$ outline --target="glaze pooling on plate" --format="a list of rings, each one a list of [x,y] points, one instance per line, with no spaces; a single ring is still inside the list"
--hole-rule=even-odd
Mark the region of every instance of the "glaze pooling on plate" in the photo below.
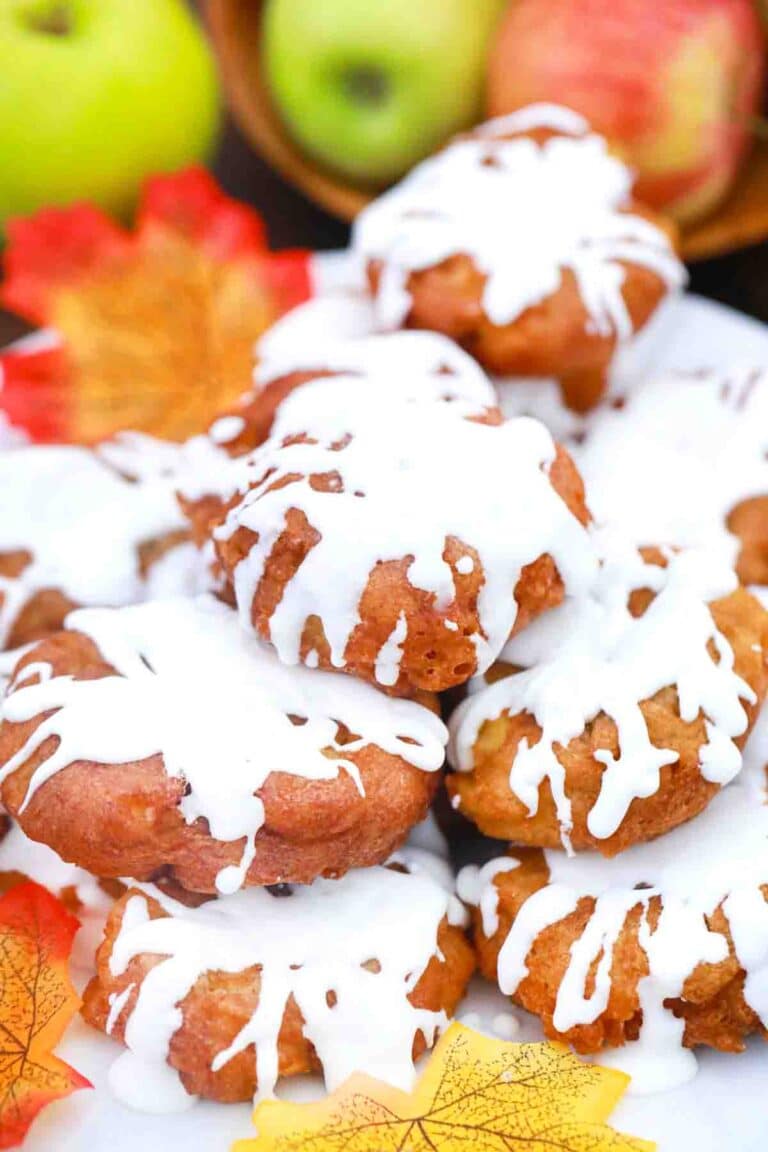
[[[606,1008],[610,991],[613,947],[629,912],[639,906],[643,910],[638,938],[650,969],[637,986],[643,1015],[640,1037],[607,1058],[633,1075],[634,1091],[656,1091],[684,1082],[696,1073],[696,1058],[682,1046],[684,1022],[663,1005],[665,1000],[680,998],[687,977],[702,963],[716,964],[729,956],[725,936],[710,929],[705,921],[720,907],[726,917],[738,962],[745,972],[743,999],[768,1028],[768,904],[760,888],[768,883],[768,808],[765,789],[765,765],[768,754],[768,728],[764,718],[747,745],[745,770],[737,781],[721,791],[699,817],[651,842],[634,846],[608,861],[592,851],[570,858],[557,851],[545,851],[550,882],[529,897],[514,921],[498,956],[498,980],[501,991],[512,996],[528,972],[527,961],[534,940],[544,929],[571,914],[585,895],[596,898],[596,906],[581,936],[572,947],[566,973],[559,986],[553,1023],[559,1031],[595,1021]],[[484,909],[484,932],[490,935],[498,924],[494,866],[507,870],[514,854],[486,866],[486,877],[473,867],[462,873],[459,889],[464,899]],[[655,926],[649,919],[649,905],[659,896],[662,908]]]
[[[0,490],[3,504],[0,519],[0,554],[26,550],[33,557],[18,577],[0,577],[0,646],[6,642],[19,612],[40,590],[57,589],[76,604],[118,605],[143,599],[145,591],[140,569],[139,546],[185,527],[170,484],[157,475],[128,478],[104,457],[86,449],[69,446],[28,446],[0,452]]]
[[[1,781],[26,762],[52,734],[60,742],[32,774],[21,811],[43,783],[74,762],[88,760],[104,764],[120,764],[162,754],[166,774],[184,779],[188,787],[180,808],[187,823],[206,818],[212,837],[221,841],[246,840],[240,864],[219,871],[217,890],[230,893],[241,886],[255,853],[255,838],[264,821],[264,807],[257,793],[272,770],[314,780],[329,780],[347,771],[362,791],[358,768],[348,756],[371,744],[423,771],[435,771],[442,766],[446,733],[440,719],[422,705],[385,696],[372,686],[334,673],[286,667],[252,635],[240,628],[235,612],[210,597],[153,602],[119,610],[80,610],[69,615],[67,628],[88,635],[116,674],[89,681],[51,675],[49,665],[29,665],[5,702],[5,717],[12,723],[26,722],[53,710],[0,772]],[[356,737],[344,744],[340,724]],[[291,717],[305,718],[304,724],[293,723]],[[37,673],[39,683],[27,683]]]
[[[357,400],[351,387],[347,405],[325,407],[315,402],[320,384],[306,405],[300,394],[290,397],[290,409],[281,411],[275,435],[250,457],[253,477],[260,478],[232,508],[214,537],[225,541],[243,527],[258,537],[234,571],[235,593],[244,624],[250,625],[252,602],[290,510],[299,509],[320,536],[287,583],[269,619],[269,638],[285,664],[297,663],[306,619],[316,615],[321,621],[335,667],[344,667],[347,644],[360,619],[359,605],[370,576],[377,563],[412,557],[408,570],[409,584],[434,596],[438,608],[447,610],[456,597],[453,571],[444,556],[449,537],[477,552],[485,574],[477,604],[480,627],[473,636],[479,670],[487,668],[502,648],[515,622],[517,607],[513,594],[523,567],[549,552],[567,588],[581,588],[592,578],[595,562],[590,536],[556,492],[547,476],[557,448],[544,426],[526,419],[491,426],[465,419],[449,405],[416,399],[402,404],[372,396]],[[394,637],[381,667],[389,684],[397,671]],[[322,490],[310,479],[318,474],[336,477],[332,490]]]
[[[564,269],[572,272],[594,331],[626,341],[632,334],[632,323],[622,295],[625,262],[651,270],[671,289],[682,285],[686,276],[663,231],[629,210],[633,180],[632,172],[608,151],[605,139],[590,132],[586,120],[553,105],[535,105],[488,123],[472,136],[458,139],[435,156],[421,163],[401,182],[360,213],[354,225],[353,247],[362,258],[382,262],[382,273],[375,303],[378,324],[396,328],[404,322],[412,305],[407,283],[411,273],[436,266],[453,255],[467,254],[486,279],[482,300],[485,314],[494,325],[512,324],[524,311],[557,292]],[[525,134],[542,129],[555,133],[540,144]]]
[[[510,767],[509,788],[533,815],[538,810],[540,786],[547,780],[553,796],[564,846],[570,848],[571,804],[565,788],[565,771],[555,747],[565,748],[601,712],[614,719],[620,751],[616,759],[610,751],[595,754],[605,765],[597,798],[587,817],[588,832],[596,838],[607,839],[619,828],[634,800],[658,792],[661,768],[677,761],[680,752],[653,745],[640,704],[668,685],[676,688],[681,719],[691,721],[703,713],[708,738],[700,753],[700,771],[705,780],[724,785],[741,770],[742,756],[734,740],[745,733],[749,719],[743,704],[756,702],[754,690],[734,672],[733,650],[716,625],[708,603],[733,591],[738,584],[731,567],[701,552],[669,552],[666,568],[645,562],[636,550],[614,538],[601,541],[603,562],[593,587],[583,596],[570,598],[511,640],[502,653],[502,660],[525,669],[489,685],[477,683],[451,719],[450,763],[459,771],[472,771],[474,746],[485,723],[503,715],[531,714],[543,732],[537,744],[520,743]],[[654,591],[654,600],[640,617],[629,611],[630,594],[639,588]]]
[[[604,404],[586,419],[582,444],[574,443],[572,450],[584,477],[593,513],[599,521],[623,523],[638,543],[644,544],[651,540],[684,545],[718,545],[734,559],[739,544],[726,528],[728,515],[741,501],[768,493],[768,374],[753,367],[735,367],[729,371],[672,373],[642,381],[617,402]]]
[[[289,897],[277,897],[265,889],[250,889],[189,909],[148,885],[130,899],[109,960],[112,976],[120,977],[135,956],[150,954],[164,957],[143,979],[124,1032],[127,1053],[119,1058],[109,1081],[119,1093],[123,1066],[140,1064],[145,1075],[130,1077],[132,1083],[152,1084],[156,1069],[165,1065],[171,1040],[182,1022],[182,1002],[199,977],[208,972],[238,973],[259,965],[261,984],[257,1009],[226,1050],[217,1053],[211,1068],[216,1072],[237,1054],[254,1045],[259,1097],[272,1095],[278,1076],[278,1034],[288,999],[293,996],[304,1019],[304,1033],[321,1061],[328,1091],[357,1071],[377,1076],[406,1090],[413,1081],[412,1048],[415,1034],[421,1032],[430,1046],[446,1021],[445,1013],[414,1007],[408,999],[437,950],[438,927],[451,908],[452,892],[423,869],[411,875],[379,866],[352,871],[340,880],[317,880],[311,885],[294,887]],[[150,920],[146,898],[156,899],[169,916]]]

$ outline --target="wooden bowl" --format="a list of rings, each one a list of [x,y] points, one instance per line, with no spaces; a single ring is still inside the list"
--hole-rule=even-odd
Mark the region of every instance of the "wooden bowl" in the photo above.
[[[263,0],[208,0],[204,9],[232,111],[250,142],[289,182],[294,184],[309,198],[335,216],[350,221],[376,193],[344,179],[306,155],[292,140],[270,99],[265,81],[261,55],[261,32]],[[758,141],[731,193],[717,212],[682,232],[682,252],[685,259],[693,261],[719,255],[763,240],[768,234],[768,141]]]
[[[335,216],[350,221],[372,197],[372,193],[355,186],[311,159],[293,142],[272,103],[264,80],[261,53],[262,0],[207,0],[205,12],[231,109],[245,135],[256,150],[291,183],[295,184],[305,195]]]

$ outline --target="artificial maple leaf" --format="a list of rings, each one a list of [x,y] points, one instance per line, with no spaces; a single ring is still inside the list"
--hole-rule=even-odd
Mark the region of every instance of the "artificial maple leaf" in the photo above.
[[[34,882],[24,882],[0,896],[0,1150],[19,1145],[36,1115],[47,1104],[78,1089],[91,1086],[87,1080],[54,1055],[53,1051],[80,1003],[68,976],[67,963],[78,922],[55,897]]]
[[[366,1076],[354,1075],[327,1099],[310,1105],[268,1100],[258,1106],[253,1119],[259,1136],[236,1143],[232,1152],[535,1152],[651,1152],[655,1145],[617,1132],[604,1124],[629,1082],[621,1072],[581,1063],[565,1046],[543,1043],[521,1044],[497,1041],[454,1023],[440,1040],[419,1083],[410,1095]]]
[[[269,252],[262,220],[252,209],[226,196],[203,169],[193,169],[180,174],[155,178],[147,184],[133,232],[127,232],[91,205],[49,210],[10,223],[0,304],[33,322],[50,326],[57,335],[42,349],[13,351],[0,358],[3,380],[0,402],[13,423],[24,427],[34,439],[94,442],[127,427],[179,440],[203,429],[217,413],[233,404],[251,385],[254,342],[276,318],[310,296],[310,257],[305,251]]]

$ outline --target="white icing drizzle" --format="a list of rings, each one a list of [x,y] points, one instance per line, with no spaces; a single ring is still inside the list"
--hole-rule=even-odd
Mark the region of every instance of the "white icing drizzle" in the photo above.
[[[559,381],[554,378],[522,377],[494,377],[493,382],[497,395],[497,403],[505,418],[528,416],[540,420],[557,440],[568,445],[570,451],[575,454],[575,448],[588,425],[590,414],[580,414],[567,407],[563,400]],[[592,495],[590,490],[590,509]]]
[[[392,686],[396,684],[400,673],[400,664],[403,652],[403,645],[407,637],[407,622],[405,614],[401,612],[393,629],[388,639],[379,651],[375,665],[375,678],[377,682],[385,686]]]
[[[135,987],[135,983],[129,983],[120,993],[111,993],[108,998],[109,1007],[109,1011],[105,1025],[105,1031],[110,1036]]]
[[[219,417],[210,427],[208,433],[215,444],[225,444],[236,439],[246,429],[245,421],[241,415],[232,415]]]
[[[280,347],[280,355],[261,355],[255,377],[257,384],[265,385],[292,373],[323,370],[338,376],[363,377],[365,387],[380,389],[384,396],[398,401],[431,397],[437,400],[466,400],[481,409],[495,404],[496,398],[492,385],[479,365],[454,342],[439,334],[423,331],[407,331],[365,336],[354,340],[325,340],[315,344]]]
[[[150,600],[162,600],[178,597],[194,597],[211,589],[212,581],[210,569],[212,558],[212,549],[209,544],[199,550],[191,541],[186,541],[169,549],[156,561],[151,565],[145,580],[145,597]]]
[[[354,1071],[363,1071],[407,1090],[413,1081],[412,1047],[415,1034],[421,1030],[430,1045],[447,1020],[443,1012],[414,1008],[407,999],[437,951],[437,928],[448,911],[451,894],[424,869],[412,874],[376,867],[349,872],[342,880],[317,880],[311,886],[295,887],[290,897],[277,898],[264,889],[249,889],[190,910],[148,885],[141,890],[158,901],[170,916],[150,921],[144,895],[131,896],[109,960],[112,976],[119,977],[137,955],[150,954],[166,957],[145,976],[125,1030],[125,1044],[144,1067],[146,1081],[151,1085],[157,1066],[165,1064],[171,1039],[182,1023],[181,1002],[205,972],[237,973],[261,965],[259,1005],[228,1048],[216,1054],[211,1067],[216,1072],[237,1054],[255,1044],[259,1097],[272,1095],[278,1075],[278,1034],[288,999],[293,996],[305,1020],[304,1031],[322,1063],[326,1085],[330,1091]],[[377,972],[362,966],[377,959]],[[335,992],[335,1003],[329,1004],[328,992]]]
[[[257,383],[297,369],[291,366],[275,371],[269,365],[293,364],[298,355],[300,364],[309,349],[319,350],[345,341],[354,341],[371,335],[375,328],[373,309],[368,297],[362,292],[362,275],[359,291],[332,292],[315,296],[284,315],[261,336],[256,347],[257,368],[254,376]]]
[[[724,372],[679,373],[646,380],[629,391],[619,406],[603,405],[587,418],[585,443],[572,447],[590,494],[590,507],[598,521],[623,523],[640,544],[651,540],[684,545],[719,545],[728,556],[736,556],[737,542],[726,530],[726,519],[731,509],[743,500],[768,493],[768,374],[745,366]]]
[[[346,770],[363,790],[358,771],[349,755],[371,743],[425,771],[439,770],[443,760],[445,726],[428,709],[410,701],[390,699],[371,686],[337,674],[284,667],[269,649],[239,627],[236,613],[211,597],[153,602],[123,609],[83,609],[68,616],[67,628],[88,634],[117,675],[80,681],[66,675],[54,677],[42,666],[40,683],[18,685],[5,701],[5,718],[21,723],[55,709],[0,771],[0,781],[21,766],[52,733],[60,739],[57,747],[31,776],[23,807],[49,778],[79,760],[116,765],[162,753],[166,774],[184,779],[188,787],[179,807],[188,823],[205,817],[213,837],[224,842],[246,839],[240,864],[222,870],[217,878],[218,890],[229,893],[241,885],[255,852],[255,838],[265,816],[258,790],[275,769],[312,780],[329,780]],[[338,741],[338,723],[357,737],[345,745]],[[306,718],[305,724],[292,724],[290,716]]]
[[[644,1018],[639,1041],[608,1055],[611,1063],[632,1071],[634,1092],[656,1091],[690,1079],[697,1069],[694,1055],[681,1047],[685,1024],[664,1007],[664,1001],[681,997],[686,979],[700,963],[718,963],[729,955],[725,937],[708,929],[705,920],[721,905],[730,929],[737,960],[746,973],[743,998],[768,1028],[768,906],[760,889],[768,880],[768,808],[765,791],[765,765],[768,754],[768,716],[765,711],[747,746],[744,770],[739,779],[719,793],[700,816],[655,840],[634,846],[609,861],[590,851],[571,858],[553,850],[545,853],[551,879],[525,902],[501,948],[498,961],[498,984],[505,994],[513,994],[528,972],[527,958],[538,933],[573,912],[582,896],[593,896],[597,902],[586,929],[572,947],[568,968],[557,994],[554,1024],[559,1031],[596,1020],[608,1003],[613,946],[627,914],[639,904],[643,910],[639,938],[651,971],[637,986]],[[646,911],[654,896],[661,896],[663,910],[653,931]],[[598,959],[592,994],[586,994],[587,974]],[[473,902],[496,900],[482,888]],[[487,885],[496,892],[491,875]]]
[[[64,446],[28,446],[0,452],[0,485],[2,512],[0,519],[0,552],[28,550],[34,559],[17,578],[0,577],[0,647],[4,644],[22,607],[41,589],[57,589],[75,602],[92,605],[117,605],[142,599],[144,591],[139,568],[138,545],[185,526],[170,485],[158,475],[129,480],[109,460],[83,448]]]
[[[480,908],[483,930],[486,936],[493,936],[499,928],[498,909],[498,891],[492,882],[499,873],[511,871],[519,867],[519,861],[511,857],[500,857],[492,860],[481,866],[468,865],[459,872],[456,883],[457,894],[464,903]]]
[[[605,766],[598,797],[587,818],[590,834],[606,839],[619,828],[633,800],[653,795],[659,788],[661,767],[677,761],[677,752],[652,745],[639,704],[666,686],[676,687],[682,720],[692,721],[703,712],[708,737],[699,757],[702,777],[722,785],[734,778],[743,761],[734,740],[746,730],[747,715],[742,702],[755,703],[754,690],[733,671],[733,651],[715,623],[707,603],[734,590],[737,581],[731,569],[717,558],[695,550],[669,554],[667,568],[644,563],[637,551],[605,536],[598,544],[604,560],[593,588],[583,597],[571,598],[512,639],[502,653],[502,659],[525,669],[491,685],[476,684],[451,719],[450,761],[458,771],[472,771],[474,746],[483,724],[503,714],[532,714],[543,731],[540,741],[532,746],[522,741],[510,766],[509,789],[534,814],[537,810],[541,783],[548,780],[560,823],[564,846],[568,847],[572,821],[563,768],[554,751],[554,745],[566,746],[602,711],[616,722],[620,751],[617,759],[608,751],[596,753]],[[627,608],[631,591],[652,588],[656,597],[643,615],[635,619]],[[707,650],[714,643],[720,659],[716,664]]]
[[[257,348],[259,366],[254,376],[257,389],[280,377],[296,372],[329,372],[334,373],[300,385],[280,403],[271,436],[282,437],[322,421],[328,412],[347,413],[377,405],[434,401],[451,405],[460,415],[476,416],[495,404],[495,390],[477,363],[449,339],[426,331],[345,337],[330,331],[310,342],[288,340],[275,331],[294,316],[293,312],[263,337]],[[225,444],[240,433],[226,420],[219,420],[208,434],[194,437],[166,457],[178,491],[191,501],[210,494],[228,499],[237,491],[246,489],[257,465],[250,455],[230,458]],[[318,300],[301,307],[309,309],[322,303]]]
[[[436,851],[433,844],[418,843],[420,839],[427,839],[419,836],[419,828],[423,830],[426,820],[419,826],[413,830],[405,844],[395,851],[387,862],[390,865],[403,865],[411,875],[425,874],[441,886],[450,895],[446,913],[448,924],[466,929],[469,925],[469,914],[456,891],[456,877],[448,856]]]
[[[494,325],[507,325],[558,290],[564,269],[572,271],[592,327],[600,334],[626,340],[632,333],[632,322],[622,296],[625,262],[652,270],[670,289],[682,286],[686,275],[663,232],[644,218],[623,211],[630,203],[633,179],[631,171],[608,152],[605,139],[589,132],[586,123],[566,109],[534,105],[497,121],[490,121],[471,137],[459,138],[440,153],[420,164],[400,183],[361,212],[354,223],[353,247],[363,259],[383,261],[376,302],[377,320],[383,327],[399,327],[412,306],[406,283],[412,272],[435,266],[454,254],[468,254],[486,278],[482,301],[485,314]],[[558,132],[540,145],[526,134],[540,127]]]
[[[500,651],[513,626],[518,608],[512,594],[524,566],[546,553],[552,554],[567,587],[582,588],[592,579],[595,563],[590,536],[553,489],[547,474],[556,452],[551,436],[536,421],[520,420],[493,427],[462,419],[453,406],[415,399],[407,404],[361,395],[348,381],[346,403],[322,408],[295,393],[278,417],[279,430],[251,459],[254,477],[262,477],[233,508],[215,535],[224,540],[243,525],[258,534],[258,540],[236,568],[233,581],[243,621],[249,623],[252,600],[290,508],[300,508],[321,537],[288,583],[270,619],[270,638],[283,662],[297,663],[305,620],[313,613],[321,618],[335,667],[344,667],[346,645],[359,620],[359,601],[376,563],[413,556],[407,575],[411,585],[434,595],[438,606],[447,608],[455,597],[454,574],[443,557],[448,536],[476,549],[485,575],[478,599],[480,630],[473,636],[480,670],[487,668]],[[337,473],[339,482],[332,492],[316,491],[308,478],[315,473]],[[282,444],[277,437],[300,429],[311,439]],[[280,478],[297,475],[303,479],[279,487]]]

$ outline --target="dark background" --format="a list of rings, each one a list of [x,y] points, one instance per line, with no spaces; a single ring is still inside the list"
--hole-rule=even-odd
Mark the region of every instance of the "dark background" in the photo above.
[[[265,218],[272,247],[279,248],[298,246],[316,249],[331,249],[346,246],[349,228],[312,204],[299,192],[284,182],[252,151],[233,124],[227,123],[213,167],[215,174],[229,193],[254,205]],[[691,290],[725,303],[768,323],[768,242],[718,259],[691,265]],[[25,332],[25,326],[15,318],[0,312],[0,345]]]

